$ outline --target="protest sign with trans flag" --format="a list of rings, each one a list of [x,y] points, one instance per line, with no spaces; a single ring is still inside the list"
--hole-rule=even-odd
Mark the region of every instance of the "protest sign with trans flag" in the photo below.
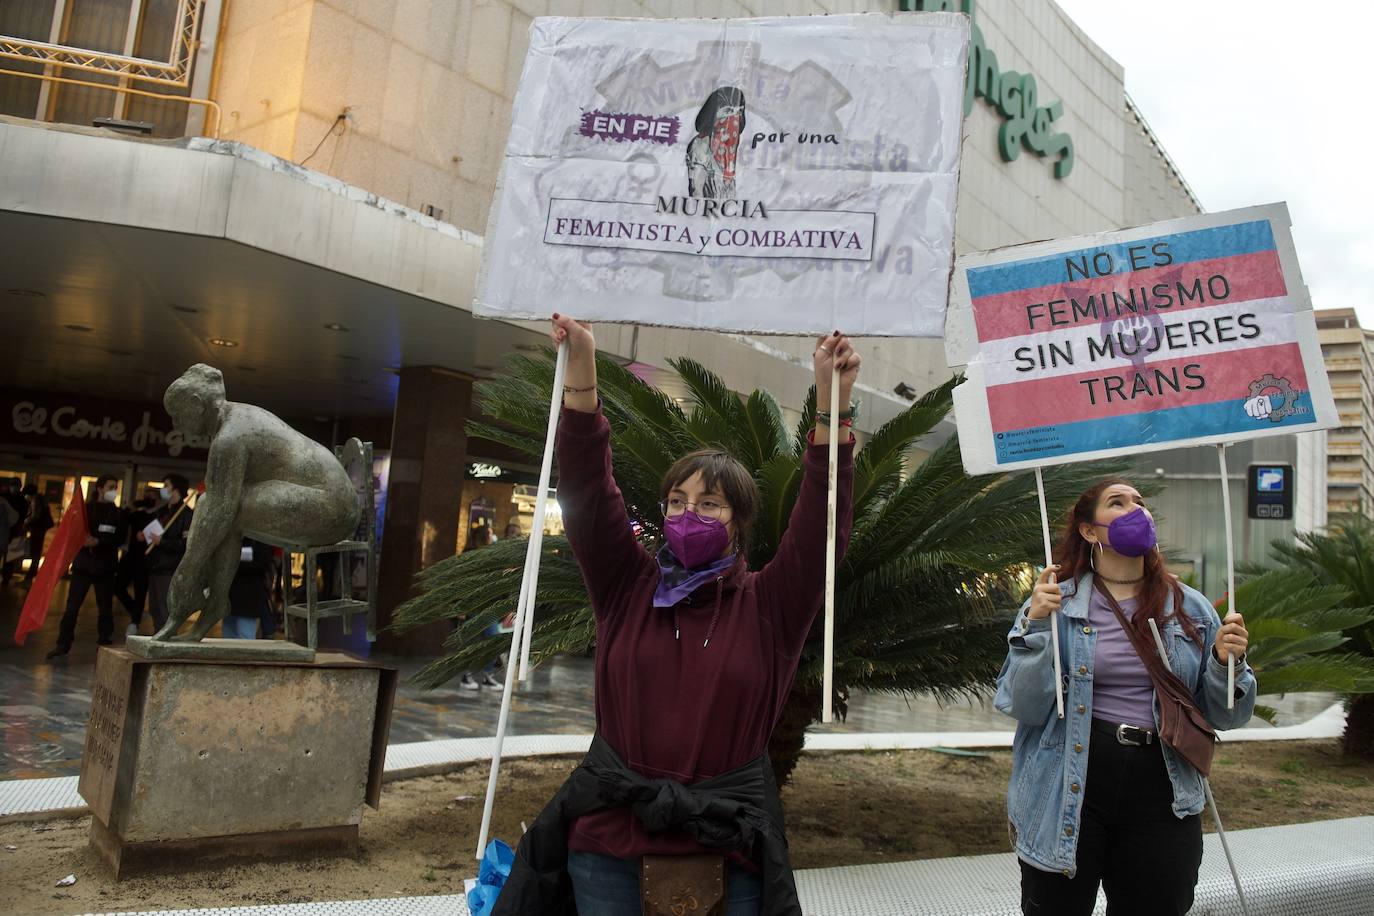
[[[1336,421],[1308,297],[1294,254],[1286,207],[1275,205],[1164,222],[1142,228],[1015,247],[963,257],[956,270],[947,329],[947,353],[950,365],[966,365],[968,381],[955,390],[955,402],[965,466],[973,474],[1327,428]]]

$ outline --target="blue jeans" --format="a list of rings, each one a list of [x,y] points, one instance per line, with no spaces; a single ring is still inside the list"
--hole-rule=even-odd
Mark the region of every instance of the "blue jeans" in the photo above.
[[[222,621],[222,638],[249,639],[256,639],[259,621],[257,618],[238,615],[228,615]]]
[[[592,853],[570,852],[568,858],[568,872],[572,881],[578,913],[590,916],[642,916],[639,880],[639,862]],[[728,897],[726,916],[759,916],[762,902],[762,882],[759,876],[726,862],[726,882]]]

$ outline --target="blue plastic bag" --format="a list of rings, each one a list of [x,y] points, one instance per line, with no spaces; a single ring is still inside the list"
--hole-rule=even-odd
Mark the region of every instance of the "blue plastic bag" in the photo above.
[[[479,866],[477,883],[467,896],[468,908],[472,916],[489,916],[513,865],[515,854],[511,847],[499,839],[493,839],[486,848]]]

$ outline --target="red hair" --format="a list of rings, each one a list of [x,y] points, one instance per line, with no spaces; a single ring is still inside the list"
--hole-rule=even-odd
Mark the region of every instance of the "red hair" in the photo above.
[[[1144,556],[1144,577],[1136,596],[1137,606],[1131,620],[1132,625],[1153,643],[1147,620],[1154,619],[1161,627],[1166,617],[1164,610],[1167,598],[1172,594],[1174,612],[1185,632],[1193,641],[1201,644],[1198,628],[1189,615],[1183,612],[1183,592],[1177,578],[1168,572],[1160,552],[1156,548]],[[1103,492],[1113,485],[1135,486],[1122,477],[1109,477],[1100,481],[1082,494],[1068,513],[1064,532],[1054,553],[1055,561],[1059,566],[1057,581],[1077,580],[1086,573],[1092,572],[1092,554],[1095,548],[1080,532],[1080,524],[1094,525],[1099,501]]]

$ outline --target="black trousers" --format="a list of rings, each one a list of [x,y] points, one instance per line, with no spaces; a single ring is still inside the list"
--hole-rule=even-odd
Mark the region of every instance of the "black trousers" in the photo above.
[[[75,630],[80,609],[89,590],[94,587],[98,612],[98,638],[103,641],[112,640],[113,622],[114,572],[96,576],[72,570],[70,578],[66,609],[60,624],[58,646],[69,649],[75,640]]]
[[[36,574],[43,554],[46,530],[30,535],[28,546],[28,557],[30,565],[25,575],[25,580],[31,582]]]
[[[168,600],[170,585],[173,577],[172,573],[151,573],[147,575],[148,587],[149,609],[153,618],[155,630],[159,630],[167,621],[169,615]]]
[[[141,622],[149,589],[149,577],[146,566],[141,563],[121,562],[115,581],[115,595],[129,616],[131,623],[137,625]],[[132,584],[133,596],[129,596],[129,588]]]
[[[1201,823],[1199,814],[1180,819],[1172,813],[1172,789],[1158,743],[1144,747],[1124,746],[1111,736],[1095,732],[1091,738],[1077,854],[1077,871],[1074,878],[1039,870],[1021,861],[1022,913],[1031,916],[1091,916],[1100,884],[1106,892],[1108,916],[1184,916],[1192,906],[1202,855]]]

